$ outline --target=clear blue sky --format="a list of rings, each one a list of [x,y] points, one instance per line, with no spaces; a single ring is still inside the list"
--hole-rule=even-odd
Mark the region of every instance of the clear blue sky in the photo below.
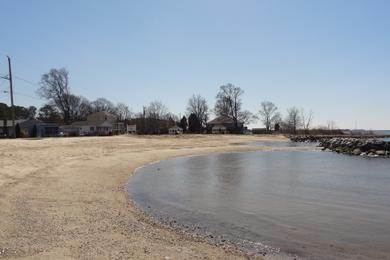
[[[244,108],[256,113],[262,100],[270,100],[277,104],[283,114],[290,105],[313,110],[316,124],[325,124],[329,120],[334,120],[339,127],[353,128],[356,120],[358,128],[379,129],[390,129],[390,1],[370,0],[299,0],[269,1],[251,0],[219,1],[215,0],[105,1],[1,0],[0,5],[0,75],[7,74],[6,55],[13,57],[14,75],[37,83],[41,75],[53,68],[66,67],[70,73],[72,91],[91,100],[100,97],[104,97],[114,102],[125,102],[136,112],[152,100],[160,100],[167,105],[171,112],[183,114],[188,98],[195,92],[207,97],[210,106],[214,106],[214,98],[220,85],[230,82],[244,89]],[[15,78],[16,105],[39,105],[43,102],[34,98],[36,86]],[[0,79],[0,90],[6,89],[7,83]],[[0,92],[0,102],[8,101],[8,97]]]

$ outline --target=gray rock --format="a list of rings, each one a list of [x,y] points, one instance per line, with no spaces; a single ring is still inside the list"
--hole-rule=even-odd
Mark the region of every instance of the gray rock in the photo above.
[[[352,154],[356,155],[360,155],[362,152],[360,148],[355,148],[352,152]]]
[[[385,156],[386,155],[386,151],[382,150],[378,150],[377,152],[376,150],[376,154],[380,156]]]

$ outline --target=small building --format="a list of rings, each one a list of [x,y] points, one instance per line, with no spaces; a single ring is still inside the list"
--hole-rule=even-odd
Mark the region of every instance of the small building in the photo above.
[[[24,119],[20,120],[15,120],[15,129],[20,128],[20,133],[17,132],[16,135],[20,135],[20,137],[55,137],[59,135],[59,125],[56,123],[46,123],[39,120],[33,119]],[[0,120],[0,137],[12,137],[13,135],[12,120]]]
[[[173,135],[182,134],[183,134],[183,130],[182,128],[177,126],[174,126],[168,129],[169,134]]]
[[[21,131],[22,136],[29,137],[57,137],[59,134],[59,125],[56,123],[46,123],[39,120],[33,119],[29,119],[22,122],[18,123]]]
[[[135,124],[131,124],[133,125],[127,125],[126,130],[127,128],[127,134],[136,134],[137,132],[137,125]]]
[[[0,138],[3,137],[12,137],[14,132],[12,125],[12,120],[10,120],[0,119]],[[15,120],[15,127],[19,122],[19,124],[25,121],[26,121],[26,119],[23,119],[19,120]]]
[[[237,126],[236,124],[232,118],[225,116],[220,116],[206,123],[206,128],[208,133],[219,134],[237,133],[242,134],[244,130],[244,123],[240,121],[237,122]]]

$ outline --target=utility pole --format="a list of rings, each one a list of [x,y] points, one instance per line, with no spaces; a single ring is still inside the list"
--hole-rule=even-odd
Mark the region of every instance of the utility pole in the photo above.
[[[8,62],[9,74],[7,79],[9,80],[10,86],[10,92],[11,104],[11,108],[12,126],[13,132],[12,137],[15,138],[16,138],[15,119],[15,110],[14,106],[13,91],[12,71],[11,66],[11,60],[9,56],[7,56]]]
[[[11,64],[11,60],[9,56],[7,56],[8,62],[9,73],[8,76],[0,77],[2,78],[9,81],[10,85],[10,90],[11,106],[11,110],[12,124],[13,132],[12,137],[15,138],[16,138],[15,124],[15,113],[13,95],[13,88],[12,73]],[[7,118],[6,121],[7,123]]]

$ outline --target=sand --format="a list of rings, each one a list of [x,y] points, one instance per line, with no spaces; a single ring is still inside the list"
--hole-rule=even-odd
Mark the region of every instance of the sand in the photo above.
[[[184,135],[180,136],[152,136],[148,137],[132,136],[63,138],[0,140],[0,258],[39,259],[224,259],[234,259],[247,258],[243,253],[230,251],[203,241],[197,241],[185,235],[177,233],[151,221],[136,209],[129,199],[124,187],[136,168],[153,161],[186,155],[249,150],[259,150],[264,148],[245,145],[247,141],[266,139],[281,139],[281,136],[268,137],[223,135]]]

